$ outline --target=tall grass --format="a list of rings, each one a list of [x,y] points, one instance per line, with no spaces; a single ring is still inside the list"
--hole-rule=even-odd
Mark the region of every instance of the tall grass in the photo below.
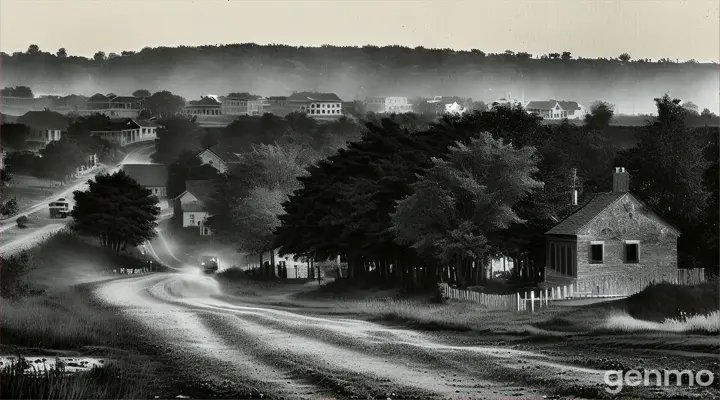
[[[87,372],[66,373],[62,365],[39,370],[33,368],[29,371],[25,369],[27,363],[23,358],[19,358],[18,362],[4,366],[0,372],[1,398],[6,399],[94,399],[136,399],[148,397],[143,388],[148,388],[146,375],[141,370],[133,371],[128,368],[113,363],[103,366],[95,366]]]
[[[700,314],[687,317],[666,319],[662,322],[647,321],[634,318],[626,313],[619,313],[611,315],[608,319],[604,327],[607,330],[623,332],[646,331],[696,333],[702,333],[715,334],[720,333],[720,311],[715,311],[708,314]]]

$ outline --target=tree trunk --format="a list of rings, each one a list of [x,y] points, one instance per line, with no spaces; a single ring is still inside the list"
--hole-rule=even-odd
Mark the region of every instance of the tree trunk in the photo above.
[[[263,254],[261,253],[259,253],[259,266],[257,270],[260,274],[261,276],[264,275],[264,269],[263,258]]]
[[[270,252],[270,276],[272,277],[276,277],[276,266],[275,253],[274,249],[271,249]]]

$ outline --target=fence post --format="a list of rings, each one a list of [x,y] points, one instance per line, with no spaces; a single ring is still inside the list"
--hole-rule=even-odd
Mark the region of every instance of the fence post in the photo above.
[[[530,292],[531,308],[531,312],[534,312],[535,310],[535,295],[534,290],[531,290]]]
[[[516,300],[516,307],[518,312],[521,311],[520,306],[520,294],[519,292],[515,294]]]

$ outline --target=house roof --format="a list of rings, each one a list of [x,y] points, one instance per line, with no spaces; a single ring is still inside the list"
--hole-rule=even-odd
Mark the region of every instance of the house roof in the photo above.
[[[287,101],[308,101],[306,102],[315,101],[340,102],[342,101],[336,94],[332,93],[306,92],[298,92],[291,95],[287,97]]]
[[[549,100],[547,101],[530,101],[525,107],[526,109],[530,109],[549,110],[554,108],[558,103],[562,109],[566,111],[571,111],[580,110],[580,107],[578,103],[573,101],[565,101]]]
[[[185,182],[186,190],[200,201],[204,203],[211,201],[212,197],[215,192],[216,188],[216,182],[211,180],[189,180]]]
[[[267,97],[267,100],[286,100],[289,98],[286,96],[271,96]]]
[[[238,100],[258,100],[262,99],[262,96],[252,94],[245,92],[241,92],[243,93],[231,93],[224,97],[227,99]]]
[[[57,112],[46,110],[41,111],[30,111],[18,118],[17,123],[26,125],[34,129],[42,129],[63,130],[67,129],[69,122],[68,117]]]
[[[157,127],[158,125],[154,122],[146,120],[140,119],[133,119],[132,121],[136,123],[139,127],[148,128],[153,127]]]
[[[130,103],[139,102],[142,100],[141,99],[131,96],[117,96],[113,98],[112,98],[110,102],[115,103]]]
[[[583,206],[567,217],[547,232],[548,235],[565,235],[576,236],[600,214],[625,196],[631,196],[636,200],[645,206],[649,206],[636,196],[629,192],[611,192],[607,193],[599,193]],[[679,229],[665,219],[664,222],[675,230],[680,233]],[[651,208],[650,209],[655,213],[662,218],[662,216]]]
[[[227,163],[239,162],[240,158],[238,154],[233,152],[220,144],[216,144],[206,148],[198,152],[198,156],[204,152],[208,151],[214,154],[224,162]]]
[[[217,107],[221,105],[217,100],[211,97],[203,97],[199,100],[193,100],[189,102],[190,107],[191,106],[198,106],[213,107]]]
[[[112,119],[107,123],[103,129],[95,130],[90,131],[93,132],[107,132],[127,130],[132,130],[137,129],[145,125],[140,125],[137,121],[129,118],[124,118],[122,119]]]
[[[96,94],[92,96],[87,100],[90,102],[105,102],[109,101],[109,98],[103,94],[97,93]]]
[[[166,166],[162,164],[125,164],[121,167],[125,172],[128,175],[138,182],[141,185],[145,187],[166,187],[168,175]]]

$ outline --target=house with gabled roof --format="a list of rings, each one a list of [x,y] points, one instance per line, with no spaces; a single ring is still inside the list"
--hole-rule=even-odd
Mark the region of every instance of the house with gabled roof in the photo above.
[[[196,155],[201,160],[203,164],[208,164],[210,165],[221,173],[225,173],[228,171],[230,164],[240,162],[240,158],[239,155],[223,148],[220,144],[217,144],[203,149]]]
[[[26,142],[31,150],[36,151],[45,148],[51,142],[60,140],[63,132],[67,131],[69,120],[65,115],[52,111],[46,109],[42,111],[30,111],[17,118],[17,123],[28,126],[28,134],[26,138]]]
[[[152,194],[159,198],[167,196],[166,192],[168,176],[167,166],[160,164],[123,164],[122,169],[125,173],[141,185],[152,192]]]
[[[629,190],[630,174],[622,167],[617,167],[613,175],[613,192],[600,193],[555,226],[546,233],[546,255],[545,276],[546,282],[574,283],[576,292],[597,295],[629,295],[640,291],[652,282],[668,281],[675,282],[678,276],[677,241],[681,233],[673,224],[660,215]]]
[[[185,182],[185,191],[173,199],[173,204],[174,218],[182,223],[182,227],[186,228],[191,227],[198,227],[198,232],[201,236],[212,235],[212,231],[205,224],[209,216],[208,205],[216,189],[216,182],[209,180],[189,180]]]
[[[304,92],[296,92],[287,97],[287,103],[294,111],[298,111],[304,113],[310,117],[321,120],[329,120],[338,119],[343,116],[342,107],[342,101],[335,93],[323,93],[306,91]]]
[[[577,102],[573,101],[567,101],[550,100],[546,101],[530,101],[525,106],[526,112],[536,114],[545,119],[552,120],[575,119],[583,118],[587,112],[585,108]]]

